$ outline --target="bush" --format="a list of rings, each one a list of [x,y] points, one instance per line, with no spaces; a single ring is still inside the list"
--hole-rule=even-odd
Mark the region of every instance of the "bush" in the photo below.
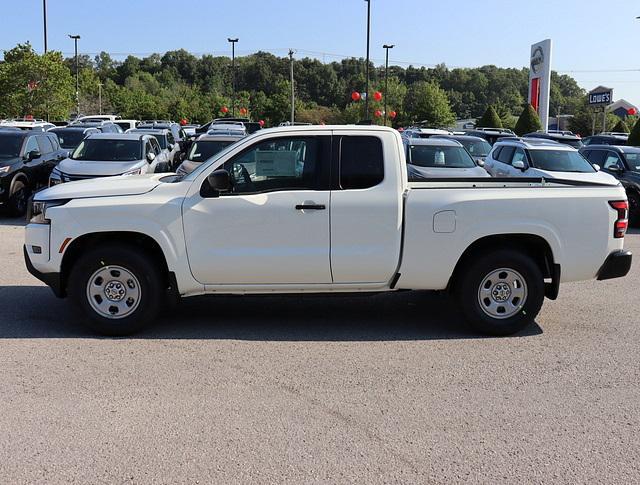
[[[483,115],[477,123],[477,127],[490,128],[503,128],[502,122],[499,116],[493,106],[489,105]]]
[[[529,104],[527,104],[524,109],[517,122],[514,130],[517,135],[521,136],[525,134],[535,132],[540,130],[543,128],[538,114],[533,107]]]
[[[635,124],[635,125],[630,134],[629,137],[627,144],[630,146],[639,146],[640,148],[640,118]]]
[[[619,120],[612,130],[613,132],[622,133],[629,133],[630,131],[628,126],[625,122],[624,120]]]

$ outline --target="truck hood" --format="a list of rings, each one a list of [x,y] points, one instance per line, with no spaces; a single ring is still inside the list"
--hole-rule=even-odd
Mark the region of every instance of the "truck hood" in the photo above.
[[[97,161],[75,160],[67,158],[59,163],[56,167],[56,170],[65,174],[72,175],[93,176],[100,177],[120,175],[125,172],[137,169],[147,164],[147,162],[139,160],[135,161],[116,162],[108,161]]]
[[[159,185],[161,178],[167,176],[167,174],[150,174],[146,175],[123,176],[100,178],[77,181],[60,184],[50,188],[41,191],[36,194],[35,199],[40,201],[45,200],[70,199],[98,197],[137,195],[149,192]]]

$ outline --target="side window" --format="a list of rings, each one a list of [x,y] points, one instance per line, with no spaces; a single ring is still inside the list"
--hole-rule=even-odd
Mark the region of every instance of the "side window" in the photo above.
[[[149,140],[148,140],[145,142],[144,153],[145,158],[149,153],[155,153]]]
[[[170,132],[171,131],[167,132],[167,143],[171,145],[174,145],[175,143],[175,139],[172,133]]]
[[[224,167],[231,175],[233,186],[231,194],[244,194],[259,193],[288,190],[315,190],[320,189],[320,173],[323,162],[321,140],[317,137],[287,137],[267,140],[256,145],[243,152],[225,163]]]
[[[60,149],[60,148],[57,136],[55,135],[50,135],[47,135],[53,147],[54,151],[56,151]]]
[[[604,163],[603,168],[606,169],[617,169],[622,170],[624,166],[621,160],[617,154],[613,152],[607,152],[607,156]]]
[[[53,148],[51,142],[47,136],[45,135],[40,135],[42,136],[37,136],[37,140],[40,150],[40,151],[43,155],[46,154],[53,152]]]
[[[157,155],[160,154],[161,150],[161,149],[157,140],[154,136],[150,140],[150,144],[151,142],[153,152]]]
[[[511,163],[513,164],[513,162],[520,161],[524,162],[526,165],[527,161],[525,152],[521,148],[517,148],[514,153]]]
[[[340,143],[340,147],[339,184],[342,189],[363,189],[373,187],[381,183],[384,178],[384,165],[382,143],[379,138],[371,136],[342,136]]]
[[[36,140],[36,137],[33,136],[28,138],[26,144],[25,143],[24,155],[26,155],[31,152],[34,151],[40,151],[40,149]]]
[[[495,148],[491,154],[491,156],[494,160],[498,160],[500,155],[500,153],[503,147],[502,146],[498,146],[500,147]]]
[[[588,159],[591,163],[601,165],[599,166],[603,167],[607,152],[603,150],[590,150],[587,157]]]
[[[497,159],[501,162],[503,163],[510,164],[513,157],[514,151],[515,153],[515,148],[510,146],[503,146],[503,147],[499,154]]]

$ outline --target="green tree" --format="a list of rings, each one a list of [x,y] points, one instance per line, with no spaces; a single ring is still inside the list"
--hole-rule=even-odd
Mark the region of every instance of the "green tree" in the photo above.
[[[434,82],[420,81],[408,88],[404,104],[404,110],[407,120],[413,122],[423,122],[426,124],[438,127],[447,127],[452,125],[455,121],[455,116],[451,109],[446,92],[442,89]]]
[[[517,122],[514,130],[517,135],[521,136],[529,133],[538,131],[543,128],[538,114],[535,110],[531,105],[532,104],[527,104],[524,109]]]
[[[640,147],[640,118],[635,124],[634,128],[631,131],[628,141],[628,145],[632,146],[636,146]]]
[[[624,120],[620,119],[611,131],[621,133],[628,133],[630,132],[629,128],[625,122]]]
[[[66,119],[72,109],[75,88],[72,76],[65,64],[61,52],[51,51],[42,55],[35,54],[31,44],[18,44],[15,48],[4,52],[4,62],[0,63],[0,117],[13,117],[29,115],[39,118]],[[27,89],[30,83],[37,83],[34,89]]]
[[[486,110],[482,117],[478,120],[477,125],[478,127],[493,128],[503,128],[502,122],[499,116],[494,107],[490,105]]]

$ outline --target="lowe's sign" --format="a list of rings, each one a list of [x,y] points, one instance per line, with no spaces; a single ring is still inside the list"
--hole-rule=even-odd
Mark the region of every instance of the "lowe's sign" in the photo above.
[[[594,106],[607,106],[613,102],[613,89],[607,88],[601,86],[589,92],[588,99],[589,105]]]

